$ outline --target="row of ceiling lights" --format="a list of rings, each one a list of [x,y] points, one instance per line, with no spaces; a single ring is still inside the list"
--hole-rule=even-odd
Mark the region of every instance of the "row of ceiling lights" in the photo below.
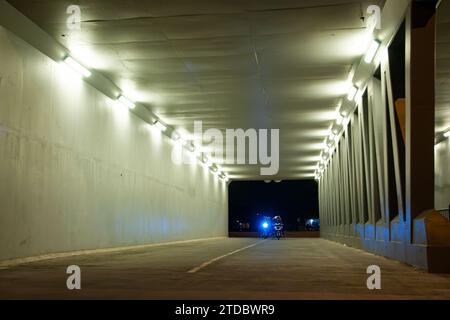
[[[326,138],[324,150],[321,153],[321,159],[320,159],[315,172],[315,179],[319,182],[330,161],[333,153],[338,144],[343,132],[350,121],[350,117],[351,113],[340,110],[342,109],[339,105],[336,119],[331,127],[329,136]],[[364,62],[368,64],[373,63],[375,57],[381,45],[380,41],[373,39],[364,57]],[[351,102],[355,102],[355,99],[359,90],[352,82],[346,99]],[[440,134],[440,136],[446,139],[450,137],[450,128]]]
[[[191,141],[186,140],[181,133],[172,128],[171,128],[159,119],[153,122],[152,126],[158,129],[163,133],[171,133],[170,137],[174,141],[179,144],[194,155],[202,165],[209,168],[211,172],[217,176],[225,182],[229,181],[229,178],[225,172],[219,168],[219,166],[211,161],[207,155],[201,152],[197,146]],[[64,59],[64,63],[84,78],[88,78],[92,75],[91,71],[86,68],[70,56],[68,56]],[[122,94],[121,94],[116,98],[119,102],[130,110],[136,108],[136,103],[131,100]]]
[[[333,153],[339,142],[341,136],[350,121],[351,112],[341,110],[342,102],[338,108],[336,119],[331,126],[330,132],[325,141],[323,151],[321,152],[321,156],[315,172],[315,179],[319,182],[331,159]],[[372,39],[364,57],[364,62],[368,64],[373,63],[375,57],[380,48],[381,44],[378,40]],[[350,103],[354,103],[357,95],[360,88],[353,83],[353,76],[349,76],[350,81],[349,90],[347,95],[347,99]]]

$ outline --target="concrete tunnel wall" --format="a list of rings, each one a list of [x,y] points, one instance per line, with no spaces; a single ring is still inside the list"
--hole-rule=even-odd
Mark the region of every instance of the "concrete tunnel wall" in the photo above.
[[[435,146],[435,205],[438,210],[449,208],[450,202],[450,167],[449,163],[450,155],[450,139],[446,139]]]
[[[79,250],[116,247],[223,236],[227,235],[227,185],[200,165],[177,165],[171,161],[172,145],[168,138],[149,128],[147,124],[83,81],[69,75],[65,69],[0,26],[0,260]]]

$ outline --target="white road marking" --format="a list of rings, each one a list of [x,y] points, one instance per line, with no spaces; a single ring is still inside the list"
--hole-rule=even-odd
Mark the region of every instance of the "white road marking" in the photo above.
[[[264,240],[242,248],[231,252],[221,256],[217,257],[206,262],[197,267],[194,268],[188,271],[188,273],[195,273],[201,270],[215,262],[235,254],[251,248],[263,243],[267,241],[265,240]]]

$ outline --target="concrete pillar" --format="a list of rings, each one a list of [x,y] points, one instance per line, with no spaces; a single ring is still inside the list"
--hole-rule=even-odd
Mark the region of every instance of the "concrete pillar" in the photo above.
[[[435,1],[413,1],[407,13],[406,24],[406,157],[406,224],[408,229],[409,243],[413,242],[413,222],[421,213],[434,208],[434,155],[435,127],[435,114],[434,110],[435,100]]]
[[[436,8],[436,1],[413,1],[407,13],[406,26],[406,148],[406,204],[406,258],[409,263],[421,266],[432,272],[450,272],[450,223],[434,210],[434,185],[435,171],[434,167],[435,125],[435,44],[436,24],[435,20]]]

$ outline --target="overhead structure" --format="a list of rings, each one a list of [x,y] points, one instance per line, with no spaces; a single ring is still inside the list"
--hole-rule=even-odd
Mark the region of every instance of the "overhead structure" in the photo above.
[[[318,172],[322,237],[341,242],[402,261],[432,272],[450,272],[450,222],[435,210],[435,111],[435,66],[436,2],[404,1],[406,20],[401,19],[396,32],[388,41],[380,60],[380,69],[373,73],[356,101],[356,108],[348,112],[349,124],[342,131],[333,151],[327,154],[327,161],[319,166]]]
[[[8,2],[29,18],[53,38],[54,44],[35,43],[48,55],[57,60],[68,54],[96,75],[87,80],[114,98],[119,97],[129,107],[136,103],[137,107],[132,111],[151,123],[158,120],[171,128],[167,133],[181,129],[188,133],[186,139],[193,139],[194,121],[202,121],[204,131],[215,127],[223,132],[227,129],[280,129],[280,160],[279,171],[271,180],[298,179],[312,179],[330,124],[335,118],[336,108],[353,87],[349,87],[348,76],[366,52],[372,40],[369,5],[384,7],[384,0],[350,2],[343,0],[291,1],[251,1],[231,2],[219,0],[203,0],[192,3],[143,1],[124,6],[105,0],[79,2],[81,22],[79,28],[66,26],[69,18],[66,2],[9,0]],[[221,164],[219,159],[212,157],[211,161],[217,163],[231,179],[265,180],[260,171],[261,164]],[[193,141],[207,152],[212,148],[208,141]],[[11,19],[12,26],[20,22]],[[113,84],[105,84],[103,77]]]

